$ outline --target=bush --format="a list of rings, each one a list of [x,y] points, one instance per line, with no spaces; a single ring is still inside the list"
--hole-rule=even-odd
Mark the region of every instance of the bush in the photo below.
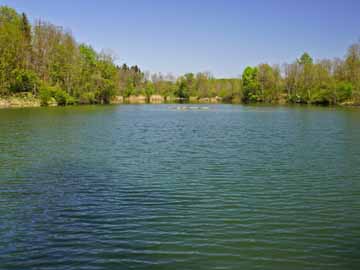
[[[145,88],[138,87],[136,88],[135,89],[134,94],[137,95],[142,95],[148,97],[149,97],[153,94],[150,92],[147,93]]]
[[[95,104],[96,102],[96,98],[94,93],[92,92],[85,92],[80,95],[79,102],[81,104]]]
[[[67,105],[74,105],[78,103],[78,100],[72,96],[68,95],[67,101]]]
[[[115,94],[115,87],[113,82],[109,80],[105,79],[104,79],[102,83],[102,85],[101,89],[98,90],[95,95],[97,101],[102,104],[109,104],[111,99]]]
[[[48,106],[50,101],[52,98],[52,93],[51,88],[43,85],[40,87],[39,94],[39,95],[42,107],[43,106]]]
[[[336,94],[338,102],[346,101],[347,100],[351,98],[353,90],[353,86],[351,83],[347,82],[341,82],[337,84],[336,89]]]
[[[317,89],[311,98],[311,103],[316,104],[321,104],[325,105],[334,104],[336,99],[334,94],[332,90],[324,88],[326,89]]]
[[[70,97],[66,92],[61,89],[57,87],[53,87],[53,97],[54,97],[56,101],[59,106],[64,106],[68,104],[68,99],[69,101]]]
[[[12,75],[14,79],[10,86],[10,91],[14,93],[21,92],[28,92],[33,91],[37,89],[39,85],[39,79],[37,75],[32,71],[31,70],[15,69],[16,70],[12,71]]]
[[[40,99],[43,106],[49,106],[53,99],[54,100],[56,101],[57,105],[61,106],[70,105],[76,103],[76,100],[72,97],[66,92],[57,86],[52,86],[42,85],[39,92]]]
[[[256,94],[249,93],[247,100],[249,102],[261,102],[262,100],[260,96]]]

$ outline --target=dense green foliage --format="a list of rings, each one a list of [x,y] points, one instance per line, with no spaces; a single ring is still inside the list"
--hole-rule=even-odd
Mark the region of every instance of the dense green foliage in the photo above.
[[[15,10],[7,7],[0,7],[0,94],[6,95],[18,92],[31,92],[41,97],[43,104],[48,104],[52,99],[60,105],[72,104],[76,102],[93,103],[108,103],[110,99],[118,90],[118,70],[110,55],[95,52],[90,46],[77,44],[72,35],[61,28],[46,22],[38,21],[31,27],[25,14],[17,14]]]
[[[254,67],[247,67],[240,78],[226,79],[216,79],[208,73],[189,73],[177,78],[171,75],[151,74],[142,72],[138,66],[116,65],[114,58],[111,54],[96,52],[91,46],[84,44],[78,44],[70,33],[48,22],[37,21],[31,26],[25,14],[19,14],[10,7],[0,7],[0,95],[9,95],[19,92],[30,92],[40,97],[44,106],[55,102],[60,105],[79,103],[83,104],[94,103],[109,103],[114,96],[128,97],[132,95],[142,95],[148,98],[155,94],[171,99],[189,99],[220,97],[225,101],[240,102],[266,102],[270,103],[287,102],[325,104],[335,104],[345,102],[360,103],[360,42],[351,45],[344,59],[314,61],[308,53],[304,53],[301,57],[292,63],[281,66],[271,66],[265,63]]]

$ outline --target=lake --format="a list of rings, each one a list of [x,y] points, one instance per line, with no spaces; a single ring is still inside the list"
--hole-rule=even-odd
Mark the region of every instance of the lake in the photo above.
[[[200,105],[209,106],[209,110],[177,110],[177,105],[154,105],[87,106],[55,108],[0,109],[0,269],[268,269],[360,269],[360,109],[326,107],[282,106]]]

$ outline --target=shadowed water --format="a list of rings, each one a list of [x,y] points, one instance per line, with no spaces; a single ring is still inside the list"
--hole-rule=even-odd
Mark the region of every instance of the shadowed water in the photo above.
[[[0,269],[283,269],[360,269],[360,109],[308,107],[285,107],[210,105],[208,110],[176,110],[176,105],[124,105],[0,110]]]

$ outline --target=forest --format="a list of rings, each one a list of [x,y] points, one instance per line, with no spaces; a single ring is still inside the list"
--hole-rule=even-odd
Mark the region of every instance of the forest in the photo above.
[[[117,63],[113,55],[104,51],[97,52],[90,45],[78,43],[71,33],[58,26],[42,20],[37,20],[31,25],[26,14],[21,14],[9,7],[3,5],[0,9],[0,96],[4,98],[22,93],[27,93],[39,98],[44,106],[56,102],[57,105],[86,104],[109,104],[115,96],[125,97],[142,95],[148,99],[153,95],[160,95],[166,100],[178,101],[195,100],[203,98],[218,98],[224,102],[249,103],[255,102],[274,103],[293,103],[316,104],[360,104],[360,42],[353,43],[342,58],[315,60],[306,52],[292,62],[279,65],[263,63],[253,67],[248,66],[238,78],[216,78],[208,72],[188,73],[178,77],[168,74],[144,72],[137,65],[129,66],[124,63]]]

